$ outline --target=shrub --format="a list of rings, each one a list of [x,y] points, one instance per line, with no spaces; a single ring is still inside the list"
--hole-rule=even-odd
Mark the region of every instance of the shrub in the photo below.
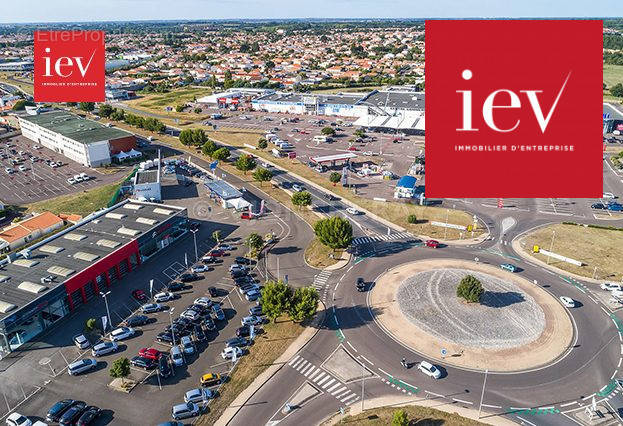
[[[411,214],[407,216],[407,222],[411,224],[416,224],[417,222],[417,218],[415,214]]]
[[[484,292],[481,282],[472,275],[468,275],[463,278],[457,288],[456,292],[457,296],[462,298],[471,303],[478,302],[480,301],[480,298]]]

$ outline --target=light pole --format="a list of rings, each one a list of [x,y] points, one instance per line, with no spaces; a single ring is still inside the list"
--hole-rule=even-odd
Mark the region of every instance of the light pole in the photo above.
[[[480,419],[482,406],[484,395],[487,377],[488,373],[488,369],[485,370],[485,375],[483,385],[480,402],[479,408],[479,412],[478,419]]]
[[[195,262],[198,262],[198,254],[197,247],[196,234],[198,230],[191,230],[193,229],[189,230],[193,233],[194,244],[195,256]]]
[[[549,254],[548,253],[547,264],[551,263],[550,262],[550,255],[553,251],[554,240],[555,236],[555,230],[553,230],[552,233],[552,237]]]
[[[106,310],[107,312],[108,324],[106,325],[111,326],[111,320],[108,303],[107,302],[107,295],[111,293],[110,291],[104,293],[100,291],[99,294],[104,298],[105,302]],[[105,329],[104,332],[106,331]]]
[[[172,318],[172,314],[175,309],[174,307],[171,307],[169,311],[170,321],[171,330],[172,336],[172,341],[174,347],[175,345],[175,337],[173,325]]]

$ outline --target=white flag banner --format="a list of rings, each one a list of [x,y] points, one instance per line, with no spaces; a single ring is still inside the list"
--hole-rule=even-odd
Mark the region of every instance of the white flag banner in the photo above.
[[[188,266],[188,264],[187,253],[185,253],[185,264],[187,268]]]
[[[150,282],[150,294],[153,293],[153,281],[155,280],[151,279]]]
[[[235,347],[232,350],[232,363],[236,363],[237,359],[237,351]]]
[[[108,323],[108,319],[107,316],[102,316],[101,318],[103,329],[103,331],[106,331]]]

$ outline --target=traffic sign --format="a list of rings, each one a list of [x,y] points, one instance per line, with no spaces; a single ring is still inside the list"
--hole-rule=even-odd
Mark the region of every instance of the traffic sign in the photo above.
[[[444,348],[442,348],[441,351],[441,356],[444,357],[447,355],[447,350]]]

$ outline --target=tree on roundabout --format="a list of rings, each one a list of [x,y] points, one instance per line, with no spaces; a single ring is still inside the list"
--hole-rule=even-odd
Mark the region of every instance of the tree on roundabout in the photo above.
[[[456,291],[457,297],[461,297],[466,301],[470,303],[474,303],[479,302],[484,290],[481,283],[478,279],[471,275],[466,275],[461,281],[457,287]]]

